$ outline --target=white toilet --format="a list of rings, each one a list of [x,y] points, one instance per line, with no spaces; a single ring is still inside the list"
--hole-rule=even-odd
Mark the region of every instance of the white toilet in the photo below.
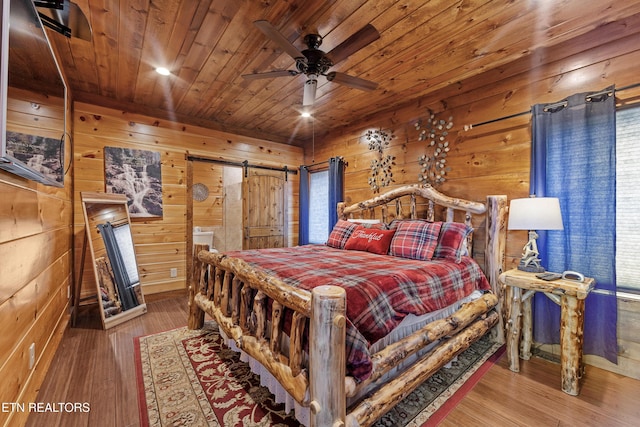
[[[193,245],[200,244],[205,244],[209,246],[211,252],[217,253],[218,252],[214,247],[214,231],[203,231],[198,227],[194,227],[193,236]]]

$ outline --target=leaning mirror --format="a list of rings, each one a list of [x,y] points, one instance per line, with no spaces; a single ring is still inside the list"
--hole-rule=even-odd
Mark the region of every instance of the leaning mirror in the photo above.
[[[81,196],[85,223],[85,246],[83,250],[89,249],[95,277],[97,294],[103,327],[107,329],[146,312],[146,306],[140,284],[135,251],[132,236],[126,195],[88,192],[82,192]]]

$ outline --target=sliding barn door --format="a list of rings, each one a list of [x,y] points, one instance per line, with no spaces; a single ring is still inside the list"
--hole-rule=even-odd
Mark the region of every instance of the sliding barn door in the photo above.
[[[283,172],[275,172],[256,169],[248,169],[247,175],[244,179],[244,189],[243,193],[244,207],[244,240],[243,249],[256,249],[278,247],[284,247],[286,240],[286,205],[285,176]]]

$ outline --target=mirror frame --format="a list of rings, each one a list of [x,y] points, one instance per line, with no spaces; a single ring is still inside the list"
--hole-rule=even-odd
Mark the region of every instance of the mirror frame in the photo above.
[[[92,266],[95,280],[98,302],[103,328],[108,329],[145,313],[147,309],[140,282],[136,286],[135,290],[139,305],[111,316],[106,315],[102,302],[100,284],[101,283],[99,270],[97,264],[97,254],[107,256],[97,225],[105,223],[93,219],[97,216],[117,215],[112,220],[118,223],[131,225],[128,208],[127,197],[121,194],[116,194],[93,192],[80,192],[85,224],[85,232],[84,243],[90,249]],[[80,265],[80,275],[84,271],[84,266]],[[135,244],[133,250],[135,258]],[[77,286],[81,287],[81,280]],[[137,260],[134,261],[137,269]],[[76,295],[80,294],[77,289]],[[85,245],[83,251],[87,250]]]

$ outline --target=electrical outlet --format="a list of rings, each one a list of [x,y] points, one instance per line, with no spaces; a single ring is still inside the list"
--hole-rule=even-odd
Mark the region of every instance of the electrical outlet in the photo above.
[[[35,363],[35,343],[32,343],[29,347],[29,369],[32,369]]]
[[[170,277],[172,278],[176,278],[177,276],[177,268],[171,268],[170,271]]]

